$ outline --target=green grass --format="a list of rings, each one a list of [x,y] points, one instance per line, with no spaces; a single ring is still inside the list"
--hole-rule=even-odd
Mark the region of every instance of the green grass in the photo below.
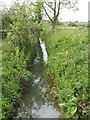
[[[54,95],[57,96],[58,99],[57,99],[59,107],[63,110],[64,115],[62,116],[65,118],[85,118],[89,115],[89,111],[88,100],[89,102],[88,93],[88,54],[87,56],[88,42],[87,37],[88,33],[87,29],[84,29],[80,28],[76,29],[62,28],[63,29],[57,28],[54,32],[50,31],[43,31],[45,32],[41,35],[46,44],[46,48],[49,56],[47,64],[47,71],[50,77],[52,78],[54,89],[52,90]],[[53,92],[55,91],[56,93]]]

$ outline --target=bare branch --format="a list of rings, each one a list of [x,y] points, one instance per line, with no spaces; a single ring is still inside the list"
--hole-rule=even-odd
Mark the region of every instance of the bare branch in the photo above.
[[[54,14],[54,11],[51,11],[48,7],[47,10],[48,11],[53,14]]]
[[[49,18],[52,23],[53,21],[47,12],[44,6],[43,7],[43,8],[46,14]]]
[[[56,0],[54,0],[54,19],[56,15]]]
[[[46,2],[44,3],[54,11],[54,8]]]
[[[59,0],[58,7],[58,13],[57,11],[56,20],[58,18],[60,11],[60,7],[61,3],[60,0]]]

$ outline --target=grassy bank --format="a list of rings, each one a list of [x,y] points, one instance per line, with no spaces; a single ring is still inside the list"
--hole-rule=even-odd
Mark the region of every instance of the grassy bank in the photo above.
[[[63,117],[66,118],[86,118],[89,114],[89,108],[88,103],[89,99],[88,90],[88,55],[87,51],[88,51],[87,29],[83,29],[79,28],[78,29],[60,28],[56,28],[54,32],[49,30],[45,30],[41,36],[42,36],[42,40],[44,40],[46,44],[46,48],[49,56],[47,64],[47,68],[48,78],[51,79],[53,84],[50,84],[51,94],[53,94],[58,102],[59,107],[63,110]]]

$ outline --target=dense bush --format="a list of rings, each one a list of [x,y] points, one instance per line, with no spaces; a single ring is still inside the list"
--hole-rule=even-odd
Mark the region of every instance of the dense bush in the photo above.
[[[87,33],[87,29],[71,29],[67,28],[63,29],[57,28],[54,32],[50,31],[46,31],[41,35],[43,40],[45,40],[47,51],[49,56],[47,64],[47,71],[49,76],[49,80],[51,77],[53,85],[49,85],[52,87],[51,92],[57,98],[58,104],[61,109],[63,109],[64,116],[62,117],[69,118],[86,118],[89,114],[89,103],[88,84],[88,61],[87,50],[88,46]]]
[[[3,26],[3,30],[8,30],[5,38],[3,35],[3,42],[2,40],[3,45],[2,50],[3,50],[3,54],[2,59],[3,57],[2,63],[3,67],[2,71],[3,75],[2,82],[2,91],[3,95],[2,100],[2,118],[3,120],[7,120],[10,116],[10,113],[13,111],[16,100],[21,96],[20,92],[22,85],[20,84],[24,81],[30,82],[32,80],[33,76],[31,72],[29,71],[28,70],[26,66],[29,64],[33,63],[34,58],[36,57],[37,51],[37,47],[39,35],[41,29],[40,24],[39,24],[32,20],[33,17],[30,8],[28,8],[27,4],[20,4],[17,2],[13,4],[9,10],[5,11],[5,14],[3,11],[3,15],[4,15],[2,20]]]
[[[14,109],[13,106],[14,105],[16,101],[20,96],[19,90],[23,88],[20,88],[21,84],[20,84],[22,80],[29,80],[29,82],[32,78],[32,75],[30,71],[26,70],[25,67],[27,65],[26,62],[27,58],[25,57],[23,53],[20,55],[19,55],[20,53],[18,47],[14,49],[14,48],[4,42],[3,47],[3,66],[2,73],[3,71],[2,86],[2,92],[3,96],[2,101],[2,107],[3,109],[2,114],[3,119],[8,119],[6,118],[10,117],[10,114],[13,109]]]

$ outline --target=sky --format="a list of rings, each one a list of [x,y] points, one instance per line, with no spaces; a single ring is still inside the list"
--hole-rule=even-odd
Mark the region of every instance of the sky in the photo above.
[[[61,11],[61,16],[62,20],[67,21],[80,21],[87,22],[88,20],[88,3],[90,0],[77,0],[79,1],[78,5],[79,11],[78,12],[74,12],[70,10],[64,9]]]
[[[71,10],[66,9],[62,9],[60,13],[59,20],[61,17],[62,21],[74,21],[87,22],[88,20],[88,3],[90,0],[78,0],[79,3],[78,4],[79,11],[75,12],[74,12]],[[0,2],[6,4],[8,6],[11,4],[12,0],[0,0]]]

